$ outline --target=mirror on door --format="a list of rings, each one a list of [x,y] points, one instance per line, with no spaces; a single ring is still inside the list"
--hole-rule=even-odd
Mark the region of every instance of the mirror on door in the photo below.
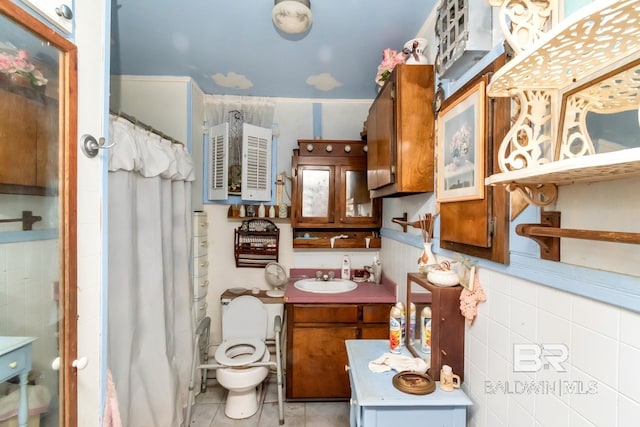
[[[74,341],[75,319],[64,318],[69,312],[71,270],[68,256],[76,256],[70,245],[70,232],[75,226],[75,219],[69,216],[69,191],[76,186],[63,167],[68,160],[69,149],[63,141],[70,122],[68,115],[69,72],[68,53],[76,47],[53,33],[44,25],[15,5],[2,3],[0,19],[0,358],[8,363],[0,367],[0,425],[9,425],[53,427],[74,424],[75,414],[70,424],[60,422],[68,404],[59,392],[70,387],[70,370],[65,362],[74,359],[76,354],[66,356],[70,340]]]

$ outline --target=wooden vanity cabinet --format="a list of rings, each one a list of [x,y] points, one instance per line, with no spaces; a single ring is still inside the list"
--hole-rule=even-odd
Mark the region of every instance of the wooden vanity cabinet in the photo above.
[[[434,191],[434,126],[435,120],[432,104],[434,89],[434,69],[432,65],[398,64],[393,71],[371,106],[366,123],[368,151],[368,186],[372,197],[381,197]]]
[[[348,363],[345,345],[345,340],[354,339],[387,339],[389,315],[391,304],[286,304],[287,333],[286,366],[286,398],[292,400],[347,400],[350,394],[349,376],[345,369]]]

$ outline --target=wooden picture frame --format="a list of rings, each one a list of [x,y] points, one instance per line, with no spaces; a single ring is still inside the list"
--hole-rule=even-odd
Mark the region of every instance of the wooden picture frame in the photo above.
[[[485,168],[484,160],[486,138],[485,125],[486,99],[486,82],[482,79],[461,94],[453,94],[451,102],[438,114],[437,180],[436,195],[437,202],[447,202],[483,199],[485,194],[484,175]]]

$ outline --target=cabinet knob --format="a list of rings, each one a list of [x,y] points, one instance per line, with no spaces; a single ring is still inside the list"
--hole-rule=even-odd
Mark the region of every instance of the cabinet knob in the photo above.
[[[73,17],[73,13],[71,9],[67,5],[63,4],[59,5],[61,6],[55,8],[55,11],[57,15],[68,20],[72,19]]]
[[[306,149],[308,152],[312,152],[314,148],[312,144],[307,144]]]
[[[350,369],[349,365],[345,365],[344,368],[345,372],[348,372]]]
[[[74,367],[79,370],[81,370],[85,368],[88,364],[88,358],[84,356],[77,359],[72,362],[72,367]]]
[[[350,400],[350,406],[356,406],[357,404],[357,400],[352,398]]]
[[[52,362],[51,364],[51,368],[54,370],[59,370],[60,366],[60,357],[56,357]]]
[[[17,367],[17,362],[15,361],[8,363],[9,368],[14,369]]]

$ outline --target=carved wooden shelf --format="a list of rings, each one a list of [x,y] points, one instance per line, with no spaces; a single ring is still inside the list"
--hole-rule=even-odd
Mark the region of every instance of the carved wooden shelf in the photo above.
[[[524,45],[513,46],[516,57],[495,73],[487,89],[487,94],[492,97],[512,97],[518,113],[497,154],[501,172],[485,179],[485,185],[505,184],[509,191],[519,190],[530,203],[540,206],[546,206],[556,201],[558,185],[619,179],[640,176],[640,147],[605,153],[596,153],[587,132],[584,117],[588,111],[613,112],[636,108],[638,104],[637,72],[640,62],[640,26],[636,24],[640,11],[640,3],[636,0],[600,0],[584,7],[545,33],[541,29],[547,24],[546,17],[555,15],[554,2],[526,2],[532,10],[523,12],[522,3],[516,0],[490,0],[491,5],[500,6],[501,17],[510,17],[513,25],[503,26],[503,30],[525,28],[529,37]],[[505,36],[510,43],[516,43],[513,33]]]
[[[635,0],[601,0],[593,3],[576,12],[539,39],[495,73],[487,89],[488,95],[492,97],[503,97],[512,96],[512,89],[535,89],[540,90],[563,89],[590,76],[605,66],[629,57],[632,53],[637,53],[640,42],[640,25],[630,25],[627,19],[620,19],[620,15],[628,14],[636,19],[640,11],[640,4]]]
[[[627,178],[640,176],[640,147],[625,150],[588,156],[576,157],[552,162],[535,167],[531,167],[492,175],[485,180],[486,185],[506,184],[513,187],[534,186],[539,186],[547,184],[562,185],[584,182],[602,181]]]

